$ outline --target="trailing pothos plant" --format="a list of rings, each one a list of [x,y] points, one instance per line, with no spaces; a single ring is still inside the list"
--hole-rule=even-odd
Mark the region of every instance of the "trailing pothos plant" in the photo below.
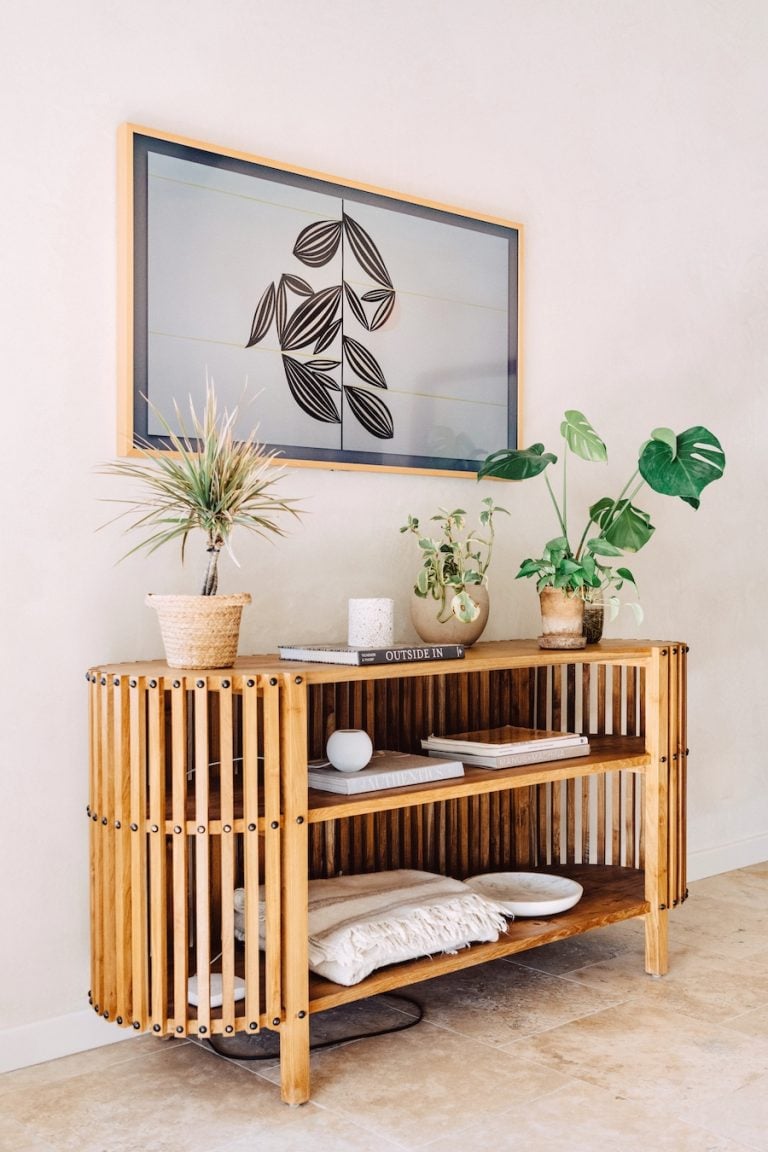
[[[641,446],[634,470],[617,497],[603,497],[589,507],[587,521],[578,537],[571,535],[567,494],[568,454],[589,462],[607,462],[607,446],[582,413],[568,409],[559,428],[563,441],[561,494],[559,500],[545,470],[559,460],[540,443],[523,450],[502,449],[485,458],[477,477],[495,477],[510,480],[526,480],[543,473],[561,533],[545,544],[541,557],[524,559],[516,578],[536,577],[538,591],[551,586],[593,601],[605,593],[612,619],[619,610],[618,593],[627,582],[637,591],[634,576],[626,566],[613,567],[613,561],[627,553],[636,553],[647,544],[655,530],[649,515],[633,503],[644,484],[662,495],[676,497],[697,510],[703,488],[723,475],[726,457],[718,440],[708,429],[698,425],[678,434],[667,428],[656,428]],[[629,605],[638,620],[642,619],[642,608],[636,600]]]
[[[483,500],[479,518],[479,527],[465,532],[467,512],[461,508],[451,511],[441,508],[430,520],[440,525],[440,536],[434,537],[426,536],[417,517],[409,515],[406,524],[400,528],[400,533],[411,532],[417,535],[422,564],[413,590],[417,597],[434,599],[438,603],[437,620],[443,624],[452,617],[469,624],[479,616],[481,609],[471,590],[486,583],[486,573],[491,560],[495,533],[493,518],[498,512],[509,514],[489,497]]]

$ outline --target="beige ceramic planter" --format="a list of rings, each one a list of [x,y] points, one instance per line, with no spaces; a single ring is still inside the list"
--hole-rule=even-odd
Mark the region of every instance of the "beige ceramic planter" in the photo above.
[[[414,594],[411,599],[411,617],[414,628],[422,641],[433,644],[462,644],[467,648],[477,641],[487,625],[489,613],[489,598],[487,588],[483,585],[473,585],[469,594],[481,610],[474,621],[464,623],[451,614],[444,623],[438,618],[441,608],[441,602],[430,597],[420,597]]]

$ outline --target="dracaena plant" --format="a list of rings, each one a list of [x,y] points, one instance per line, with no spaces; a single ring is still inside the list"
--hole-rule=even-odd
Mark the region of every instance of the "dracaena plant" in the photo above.
[[[496,505],[491,497],[482,501],[478,528],[466,529],[466,511],[461,508],[448,511],[442,508],[430,519],[439,526],[439,536],[428,536],[417,518],[409,514],[407,523],[400,528],[400,533],[411,532],[417,536],[422,565],[413,592],[421,598],[432,597],[438,604],[437,618],[443,624],[452,617],[469,624],[479,616],[481,608],[472,594],[473,588],[486,584],[486,573],[491,560],[495,534],[494,515],[500,512],[507,514],[507,510]]]
[[[173,402],[180,433],[176,433],[156,407],[146,401],[167,437],[166,451],[157,452],[146,440],[138,444],[143,461],[121,460],[104,465],[99,471],[140,483],[145,494],[131,498],[111,498],[130,506],[116,518],[134,517],[126,530],[143,532],[145,536],[126,556],[144,548],[149,552],[178,539],[183,563],[189,533],[200,529],[206,537],[207,561],[200,594],[209,596],[217,593],[219,556],[225,548],[237,565],[229,540],[234,529],[239,526],[265,536],[286,534],[279,518],[284,514],[298,516],[294,500],[277,496],[273,489],[285,470],[275,464],[276,452],[267,450],[257,439],[258,424],[244,440],[234,438],[240,406],[219,413],[214,384],[208,381],[203,415],[199,416],[190,397],[191,428],[188,432],[177,403]]]
[[[559,527],[559,535],[546,543],[540,557],[523,560],[516,578],[536,577],[538,591],[546,587],[560,588],[589,600],[606,593],[612,618],[619,609],[618,593],[627,582],[637,591],[634,576],[626,566],[613,567],[616,559],[627,553],[635,553],[647,544],[655,530],[648,513],[636,506],[635,499],[644,485],[660,494],[675,497],[697,510],[703,488],[723,475],[726,457],[717,438],[707,429],[698,425],[678,434],[667,428],[656,428],[641,446],[633,472],[616,497],[602,497],[589,507],[586,521],[578,535],[574,535],[569,516],[567,484],[569,454],[589,462],[606,462],[608,457],[605,443],[580,411],[568,410],[559,428],[563,443],[560,495],[556,493],[545,470],[559,460],[540,443],[523,450],[503,449],[485,458],[477,476],[522,481],[543,474]],[[629,606],[641,620],[641,605],[633,601]]]

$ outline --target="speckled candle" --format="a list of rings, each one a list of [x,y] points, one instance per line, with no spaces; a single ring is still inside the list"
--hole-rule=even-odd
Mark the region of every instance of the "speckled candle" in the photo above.
[[[367,648],[387,647],[393,645],[394,635],[394,600],[387,598],[361,598],[348,600],[348,642],[351,646]]]

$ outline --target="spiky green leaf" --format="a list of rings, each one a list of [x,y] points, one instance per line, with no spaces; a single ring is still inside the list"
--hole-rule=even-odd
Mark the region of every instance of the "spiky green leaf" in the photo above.
[[[179,434],[153,404],[146,402],[167,438],[168,451],[157,452],[146,440],[138,444],[142,460],[124,459],[102,466],[100,472],[139,483],[144,495],[116,501],[129,506],[117,518],[132,517],[126,530],[144,533],[144,537],[126,556],[142,549],[152,552],[163,545],[179,539],[183,556],[190,532],[200,529],[206,537],[208,549],[217,554],[238,525],[264,536],[286,534],[279,517],[285,512],[297,517],[294,500],[277,497],[272,489],[285,470],[274,465],[277,453],[267,450],[257,439],[258,424],[244,440],[235,440],[234,432],[240,408],[219,414],[213,382],[208,384],[202,418],[198,415],[190,398],[191,429],[188,433],[178,405],[174,405]],[[204,592],[215,591],[215,571],[212,580],[206,581]]]

